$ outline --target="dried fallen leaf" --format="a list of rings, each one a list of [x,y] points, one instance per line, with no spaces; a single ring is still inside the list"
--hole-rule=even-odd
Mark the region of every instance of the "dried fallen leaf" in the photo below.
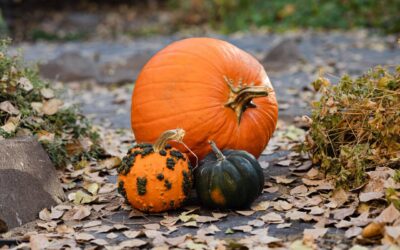
[[[381,213],[374,221],[378,223],[388,223],[388,224],[392,223],[396,220],[400,218],[400,213],[395,207],[392,202],[385,210],[384,209]]]
[[[244,225],[242,226],[237,226],[232,228],[233,230],[245,232],[251,232],[253,230],[252,226],[248,225]]]
[[[93,195],[96,195],[97,194],[100,187],[101,186],[97,183],[91,183],[87,185],[84,185],[84,187],[87,191]]]
[[[9,101],[4,101],[0,103],[0,110],[5,112],[11,115],[19,115],[20,113],[20,111]]]
[[[291,179],[287,178],[284,176],[276,176],[271,178],[274,178],[276,181],[276,183],[281,184],[289,184],[295,181],[295,179]]]
[[[98,164],[100,168],[111,169],[115,168],[119,166],[121,162],[121,159],[118,157],[114,156],[98,162]]]
[[[377,236],[382,235],[382,234],[384,230],[384,225],[381,223],[377,223],[373,222],[368,225],[362,230],[362,234],[361,235],[365,238],[372,238]]]
[[[174,237],[170,238],[166,238],[165,240],[169,245],[174,246],[178,246],[183,243],[184,243],[187,237],[187,235],[183,235],[183,236]]]
[[[126,237],[131,239],[135,238],[141,234],[143,232],[139,231],[127,230],[129,231],[124,231],[123,233]]]
[[[21,77],[18,81],[17,83],[19,87],[26,91],[28,91],[28,92],[33,89],[33,86],[28,78],[24,77]]]
[[[278,229],[287,228],[291,227],[292,224],[290,223],[280,223],[282,224],[278,224],[277,227]]]
[[[300,185],[290,190],[290,194],[293,195],[298,195],[303,194],[301,195],[306,195],[307,191],[308,193],[308,188],[304,185]]]
[[[362,232],[362,228],[360,227],[356,227],[354,226],[350,228],[345,232],[345,237],[348,238],[352,238],[361,234]]]
[[[73,220],[81,220],[87,217],[91,214],[90,210],[91,210],[89,207],[85,206],[77,206],[79,207],[75,207],[73,216],[72,217]]]
[[[141,240],[137,239],[133,239],[131,240],[127,240],[122,242],[117,246],[122,249],[122,248],[126,248],[131,249],[136,247],[140,247],[146,245],[147,243],[148,242]]]
[[[159,230],[160,228],[160,224],[154,223],[150,224],[147,224],[143,225],[145,229],[154,230]]]
[[[40,91],[40,92],[43,98],[44,97],[46,99],[50,99],[55,97],[54,91],[52,89],[48,88],[42,88]]]
[[[118,235],[112,232],[110,234],[109,232],[106,236],[106,238],[110,239],[114,239],[118,237]]]
[[[47,237],[45,235],[41,234],[37,234],[35,235],[31,235],[29,239],[29,247],[33,250],[41,250],[47,248],[48,244],[49,246],[49,241]]]
[[[373,200],[379,199],[384,197],[384,193],[382,192],[367,192],[365,193],[361,193],[359,194],[359,198],[360,202],[367,202]]]
[[[278,191],[279,189],[279,187],[275,186],[272,187],[266,188],[262,191],[264,191],[270,193],[274,193]]]
[[[104,246],[109,244],[106,240],[102,239],[94,239],[96,240],[92,240],[91,243],[92,243],[99,246]]]
[[[99,226],[102,224],[102,221],[98,220],[93,220],[95,221],[91,221],[86,223],[81,227],[86,228],[87,228]]]
[[[288,159],[286,160],[285,160],[277,162],[277,165],[284,166],[290,166],[290,165],[292,162],[292,160]]]
[[[355,212],[355,208],[354,207],[350,207],[348,208],[338,209],[333,211],[332,214],[334,215],[334,219],[339,220],[341,220],[351,215]]]
[[[278,211],[285,211],[289,210],[293,208],[293,204],[290,203],[286,201],[280,200],[279,200],[273,203],[273,205],[274,209]]]
[[[48,101],[45,101],[43,105],[42,110],[45,115],[52,115],[56,114],[61,106],[63,105],[63,101],[62,101],[58,99],[52,99]]]
[[[254,211],[263,211],[267,210],[270,204],[270,202],[268,201],[262,201],[260,202],[252,205],[251,208]]]
[[[44,209],[40,211],[39,216],[40,219],[44,221],[50,221],[52,220],[51,216],[51,212],[46,208],[44,208]]]
[[[303,234],[308,237],[312,237],[312,238],[316,239],[320,238],[324,236],[328,230],[328,228],[315,228],[311,229],[304,229],[304,230]]]
[[[269,212],[271,213],[268,213],[262,216],[261,218],[264,222],[269,223],[283,223],[284,221],[281,216],[281,215],[274,212]]]
[[[236,210],[235,212],[241,215],[246,216],[250,216],[254,214],[255,212],[256,211],[246,210],[247,211],[243,210]]]
[[[264,225],[265,224],[264,221],[257,219],[256,220],[252,220],[248,222],[248,225],[256,227],[260,227]]]
[[[96,200],[96,197],[94,196],[92,196],[80,190],[79,190],[75,193],[74,202],[74,203],[78,205],[81,204],[88,204]]]
[[[228,214],[226,213],[222,213],[212,212],[212,216],[217,219],[220,219],[228,216]]]
[[[400,226],[386,226],[385,229],[385,233],[396,241],[398,241],[400,237]]]
[[[84,233],[76,233],[75,235],[75,239],[78,241],[86,242],[87,241],[94,240],[95,238],[92,234]]]

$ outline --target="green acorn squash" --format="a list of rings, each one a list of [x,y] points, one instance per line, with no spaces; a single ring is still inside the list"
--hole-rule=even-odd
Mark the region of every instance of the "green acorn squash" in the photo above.
[[[260,165],[253,155],[245,151],[239,150],[224,150],[221,152],[217,147],[214,142],[210,142],[213,152],[207,155],[201,163],[199,167],[195,169],[195,185],[198,196],[204,206],[215,208],[241,208],[248,207],[262,192],[264,184],[264,175]]]

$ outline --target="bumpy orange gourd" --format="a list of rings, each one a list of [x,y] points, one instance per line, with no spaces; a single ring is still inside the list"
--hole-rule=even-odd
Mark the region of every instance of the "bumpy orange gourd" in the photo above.
[[[180,207],[184,201],[188,198],[192,185],[192,174],[189,162],[188,157],[166,143],[169,140],[182,140],[184,133],[183,129],[175,129],[163,133],[154,145],[148,144],[138,144],[128,151],[128,155],[124,158],[118,170],[119,174],[118,179],[118,192],[123,195],[132,206],[137,209],[146,212],[161,212]]]
[[[223,149],[227,148],[232,149],[244,150],[258,157],[266,146],[275,129],[278,115],[278,106],[273,88],[263,66],[251,55],[227,42],[210,38],[191,38],[175,42],[158,52],[144,67],[138,77],[132,97],[131,124],[136,138],[140,141],[154,142],[162,131],[178,127],[182,128],[186,131],[185,144],[201,159],[211,151],[207,141],[212,140]],[[182,147],[177,147],[184,152],[188,152]]]

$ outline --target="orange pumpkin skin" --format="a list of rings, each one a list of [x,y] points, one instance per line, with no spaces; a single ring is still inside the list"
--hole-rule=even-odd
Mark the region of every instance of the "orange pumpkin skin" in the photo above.
[[[240,49],[224,41],[210,38],[190,38],[173,43],[157,53],[144,67],[138,77],[132,96],[131,123],[134,134],[138,141],[154,142],[162,131],[178,127],[186,130],[185,143],[202,160],[211,150],[207,142],[212,140],[223,149],[227,148],[247,151],[258,158],[267,144],[275,129],[278,116],[278,106],[273,88],[263,67],[254,57]],[[268,89],[268,95],[263,97],[255,97],[252,101],[255,105],[244,109],[240,115],[232,108],[226,105],[235,95],[226,80],[231,79],[232,86],[238,90],[250,85]],[[183,152],[188,153],[186,149],[176,144],[172,144]]]
[[[131,149],[123,160],[124,164],[122,164],[118,170],[119,174],[118,179],[118,190],[127,200],[133,207],[144,212],[152,213],[170,210],[180,207],[189,195],[192,185],[192,175],[188,157],[175,149],[167,145],[165,149],[158,152],[154,152],[151,144],[139,144]]]

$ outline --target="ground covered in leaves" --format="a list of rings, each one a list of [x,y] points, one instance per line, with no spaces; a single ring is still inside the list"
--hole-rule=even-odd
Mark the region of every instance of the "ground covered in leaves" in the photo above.
[[[136,140],[128,128],[113,128],[101,121],[91,128],[98,134],[99,144],[110,156],[104,157],[87,157],[66,161],[60,177],[68,198],[64,203],[41,211],[37,221],[0,235],[0,249],[16,248],[51,249],[69,248],[100,249],[122,249],[141,248],[168,249],[173,248],[198,249],[264,249],[268,247],[276,249],[369,249],[399,249],[396,245],[400,244],[400,212],[395,208],[398,203],[399,175],[395,170],[386,166],[378,166],[365,172],[369,181],[348,190],[337,186],[337,179],[325,175],[318,165],[313,165],[309,155],[298,151],[305,138],[309,119],[297,119],[294,124],[280,121],[274,136],[259,160],[266,176],[263,193],[250,208],[241,211],[227,210],[208,210],[201,207],[194,193],[186,206],[179,210],[160,214],[148,215],[132,209],[116,192],[116,169],[127,150]],[[33,117],[36,122],[41,119],[46,121],[72,104],[73,96],[80,94],[82,98],[101,103],[97,98],[102,93],[112,93],[110,103],[118,108],[109,113],[112,119],[127,107],[119,104],[129,104],[132,86],[120,86],[116,88],[96,87],[86,93],[81,83],[72,83],[67,88],[56,91],[62,93],[63,98],[57,96],[48,86],[40,87],[34,99],[26,99],[30,107],[38,107],[27,113],[13,98],[1,100],[0,111],[4,137],[14,136],[14,132],[24,129],[25,124]],[[69,134],[58,134],[48,129],[39,133],[44,127],[39,127],[32,133],[39,138],[61,138],[64,144],[74,137]],[[18,76],[15,85],[24,94],[27,88],[35,88],[35,78],[22,79]],[[62,104],[49,106],[56,111],[50,114],[44,106],[52,100],[64,99]],[[20,119],[16,126],[8,125],[12,116]],[[84,138],[79,138],[74,145],[85,145]]]

